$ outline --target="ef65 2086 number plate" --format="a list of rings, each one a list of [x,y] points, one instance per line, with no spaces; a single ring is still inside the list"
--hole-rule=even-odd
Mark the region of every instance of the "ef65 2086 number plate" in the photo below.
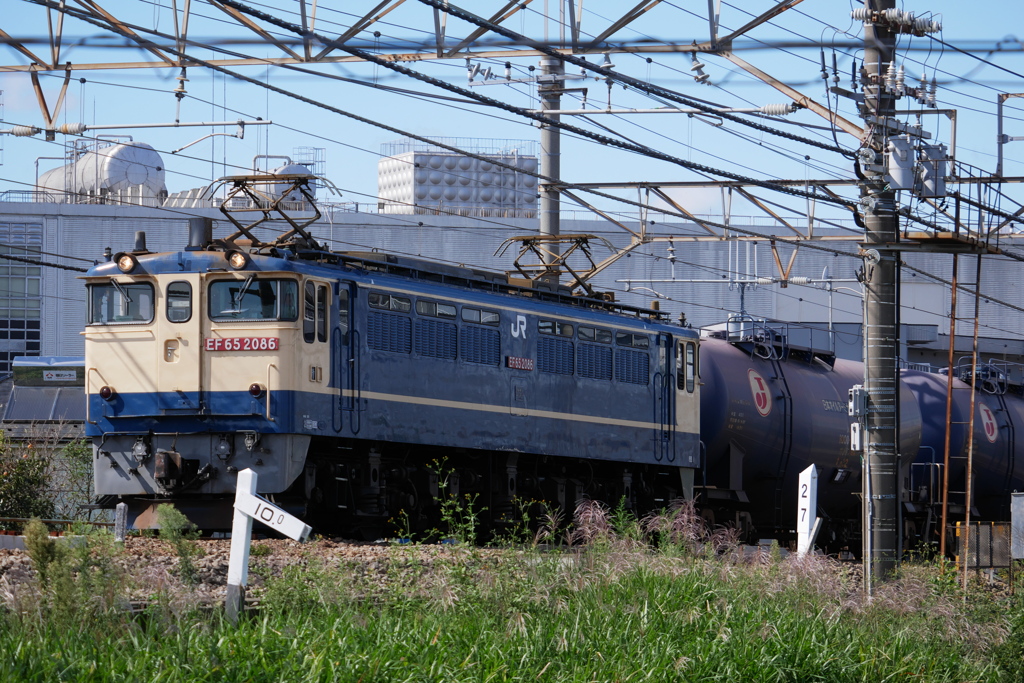
[[[229,352],[238,351],[273,351],[279,349],[279,338],[273,337],[249,337],[215,338],[211,337],[204,340],[204,349],[207,351],[225,351]]]

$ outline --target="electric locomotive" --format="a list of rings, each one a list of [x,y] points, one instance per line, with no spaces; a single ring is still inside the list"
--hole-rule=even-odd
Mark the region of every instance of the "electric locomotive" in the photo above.
[[[199,229],[182,252],[149,253],[142,244],[92,268],[84,278],[88,294],[86,349],[87,434],[94,440],[96,494],[126,502],[136,527],[155,526],[154,506],[169,500],[207,530],[228,527],[237,472],[248,467],[258,473],[259,492],[322,528],[377,537],[389,519],[403,511],[414,529],[436,524],[440,494],[471,496],[494,525],[515,515],[517,500],[544,500],[568,510],[584,495],[645,511],[693,494],[694,472],[700,463],[697,333],[668,323],[660,312],[572,294],[565,287],[387,254],[329,252],[301,230],[269,243],[243,239],[215,240]]]
[[[305,230],[319,215],[300,225],[279,208],[296,190],[309,200],[306,175],[229,179],[264,217],[279,210],[293,228],[269,243],[258,238],[223,206],[238,232],[215,241],[208,221],[192,221],[188,244],[181,252],[150,253],[143,241],[87,272],[86,371],[87,433],[94,441],[95,492],[109,503],[124,501],[136,528],[156,526],[155,506],[170,501],[206,530],[229,527],[237,472],[248,467],[258,473],[259,492],[323,530],[377,538],[400,513],[411,531],[437,528],[442,498],[465,495],[491,528],[514,520],[524,501],[545,501],[567,513],[585,496],[644,513],[681,498],[696,499],[707,521],[734,526],[747,541],[765,534],[788,539],[794,527],[797,473],[813,464],[821,476],[818,514],[825,522],[819,542],[831,548],[857,547],[862,477],[860,454],[851,449],[846,393],[863,375],[862,365],[793,346],[768,326],[754,333],[700,340],[693,330],[672,324],[657,310],[622,305],[598,296],[577,296],[559,284],[380,253],[331,253]],[[1006,520],[1009,492],[1024,488],[1024,468],[1016,467],[1016,426],[1024,423],[1024,399],[999,370],[978,369],[990,379],[972,402],[963,367],[954,382],[949,478],[952,491],[966,491],[966,452],[974,444],[973,515]],[[902,515],[905,538],[934,539],[939,518],[947,377],[904,370],[900,402]],[[964,493],[950,500],[950,515],[965,512]],[[975,434],[962,428],[975,404]]]

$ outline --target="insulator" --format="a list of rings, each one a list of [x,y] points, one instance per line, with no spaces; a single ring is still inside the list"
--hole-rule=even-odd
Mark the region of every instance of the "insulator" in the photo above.
[[[41,132],[41,129],[30,126],[16,126],[10,129],[10,133],[15,136],[22,137],[28,137],[33,136]]]
[[[771,103],[763,106],[759,108],[760,113],[771,116],[784,116],[792,113],[795,109],[792,103]]]
[[[80,123],[74,123],[62,124],[58,129],[58,131],[64,134],[79,135],[86,131],[87,127],[84,123],[78,122]]]
[[[938,22],[933,20],[922,18],[916,18],[913,23],[914,29],[917,31],[925,33],[931,33],[938,32],[942,30],[941,24]]]
[[[905,70],[903,65],[900,65],[895,78],[895,89],[897,94],[903,95],[905,91]]]
[[[837,55],[833,50],[832,57],[832,67],[833,81],[834,85],[838,85],[840,81],[840,77],[838,72],[837,59]]]
[[[919,88],[918,87],[917,101],[924,106],[927,103],[929,86],[926,74],[923,72],[921,76]]]
[[[937,84],[936,80],[933,75],[927,97],[927,103],[929,107],[936,107]]]
[[[821,48],[820,53],[821,74],[822,80],[828,80],[828,74],[826,66],[824,50],[825,49]]]
[[[891,92],[895,90],[895,82],[896,72],[894,63],[890,62],[887,68],[884,80],[886,90]]]
[[[872,13],[870,9],[861,7],[863,8],[856,8],[851,11],[851,19],[867,22],[871,21]]]
[[[772,277],[765,277],[764,276],[756,278],[756,283],[762,285],[769,285],[774,283],[775,279]]]
[[[511,64],[510,62],[506,62],[505,65],[504,75],[506,80],[510,80],[512,75]]]
[[[802,285],[806,285],[811,283],[811,278],[803,276],[797,277],[790,277],[788,280],[790,284]]]
[[[705,67],[705,64],[698,61],[697,62],[695,58],[690,68],[691,71],[699,71]]]
[[[706,83],[710,78],[708,74],[701,73],[701,74],[695,76],[695,80],[699,83]]]

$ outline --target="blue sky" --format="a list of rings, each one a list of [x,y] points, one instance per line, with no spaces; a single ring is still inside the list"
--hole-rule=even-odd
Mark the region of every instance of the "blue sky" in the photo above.
[[[180,115],[182,122],[261,117],[275,121],[273,126],[247,129],[244,140],[216,136],[172,157],[169,152],[213,131],[199,128],[123,130],[163,152],[171,192],[201,186],[222,175],[246,172],[256,154],[289,154],[300,146],[326,147],[327,175],[342,191],[342,201],[374,203],[380,146],[397,135],[226,77],[191,67]],[[618,134],[671,155],[735,173],[762,178],[851,177],[850,162],[838,155],[733,124],[717,126],[707,119],[678,113],[591,117]],[[538,129],[515,115],[466,104],[390,92],[273,67],[244,67],[239,72],[374,120],[424,136],[537,140]],[[901,39],[900,48],[925,48],[901,53],[909,79],[915,84],[920,73],[937,74],[939,106],[958,108],[957,158],[987,172],[995,169],[995,100],[997,92],[1024,92],[1024,52],[979,54],[1012,74],[955,52],[925,37]],[[851,20],[849,3],[807,0],[736,43],[739,56],[825,104],[818,49],[740,49],[778,41],[823,42],[829,68],[835,43],[842,87],[849,87],[851,43],[860,39],[860,24]],[[103,124],[174,121],[177,69],[75,72],[61,121]],[[748,107],[788,101],[786,97],[715,56],[702,57],[711,87],[693,81],[687,55],[625,55],[612,56],[617,71],[726,106]],[[563,141],[563,177],[570,182],[697,180],[701,177],[676,165],[566,136]],[[1016,30],[1024,36],[1024,4],[986,0],[969,4],[942,0],[911,10],[936,12],[943,25],[941,40],[956,45],[994,44]],[[663,2],[612,40],[688,43],[707,39],[706,0]],[[33,180],[36,158],[63,155],[63,135],[55,141],[4,136],[0,189],[27,189]],[[433,19],[430,8],[410,0],[375,27],[382,35],[360,34],[355,43],[368,49],[430,38]],[[5,125],[42,125],[26,73],[0,73]],[[430,94],[453,95],[372,64],[314,66],[314,71]],[[173,24],[170,2],[121,1],[105,2],[106,9],[131,22],[166,32]],[[506,26],[539,39],[559,40],[558,22],[543,23],[544,9],[557,20],[560,8],[555,0],[536,0]],[[190,37],[202,43],[253,35],[220,20],[223,14],[196,0]],[[13,0],[0,28],[16,37],[41,37],[46,11],[31,3]],[[320,1],[318,30],[332,35],[352,22],[342,10],[360,14],[376,2]],[[81,47],[68,50],[63,58],[77,63],[152,59],[137,49]],[[597,32],[634,3],[584,2],[582,32]],[[475,90],[520,107],[536,108],[535,90],[526,84],[493,84]],[[722,26],[732,30],[775,3],[736,1],[722,4]],[[467,83],[464,59],[408,65],[465,88]],[[663,104],[615,85],[611,94],[613,107],[657,107]],[[1024,176],[1024,141],[1006,145],[1005,174]],[[1024,99],[1009,101],[1005,133],[1024,136]],[[684,196],[687,207],[699,212],[718,211],[717,192],[705,191]],[[69,19],[64,34],[104,44],[101,30]],[[831,132],[766,121],[768,125],[831,143]],[[604,106],[609,93],[605,83],[588,80],[588,107]],[[928,115],[924,123],[942,142],[950,142],[947,119]],[[225,46],[260,58],[279,54],[261,44]],[[536,57],[511,59],[514,78],[528,76]],[[41,79],[50,103],[55,100],[61,80],[50,75]],[[831,99],[842,116],[860,122],[850,101]],[[25,63],[24,56],[0,47],[0,65]],[[827,122],[806,110],[787,119],[820,126]],[[472,2],[472,10],[488,16],[504,2]],[[297,5],[279,0],[277,14],[287,19]],[[449,19],[449,35],[465,35],[465,24]],[[843,147],[854,146],[853,138],[840,132],[836,138]],[[563,98],[563,106],[579,107],[578,93]],[[211,49],[191,48],[195,57],[210,58]],[[578,125],[607,135],[592,122],[573,120]],[[1010,186],[1005,193],[1020,200],[1022,193]],[[503,74],[503,63],[492,63],[493,72]],[[43,159],[42,170],[60,163]],[[802,209],[802,199],[787,204]]]

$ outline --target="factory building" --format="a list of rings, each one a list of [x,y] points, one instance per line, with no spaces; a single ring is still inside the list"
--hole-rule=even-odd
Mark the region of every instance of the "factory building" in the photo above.
[[[11,258],[0,259],[0,373],[10,372],[13,358],[23,356],[80,356],[84,351],[80,333],[85,323],[85,297],[79,271],[50,266],[87,267],[106,253],[132,249],[137,231],[145,231],[150,251],[180,250],[186,243],[190,218],[210,218],[216,239],[234,232],[206,187],[167,194],[161,155],[144,143],[118,142],[109,145],[104,160],[79,149],[66,165],[41,175],[35,192],[13,191],[0,194],[0,254]],[[788,321],[770,325],[785,330],[797,345],[834,349],[841,357],[861,358],[861,294],[856,278],[862,259],[801,247],[786,287],[767,281],[778,274],[769,239],[736,243],[695,240],[707,232],[695,224],[652,212],[646,217],[648,234],[679,236],[673,241],[648,244],[619,259],[592,282],[594,287],[634,306],[653,304],[695,327],[719,325],[741,310],[755,320]],[[378,250],[501,271],[512,271],[517,245],[496,256],[506,239],[538,233],[535,177],[488,165],[487,154],[510,167],[533,171],[537,160],[527,142],[483,147],[478,159],[397,142],[379,164],[379,205],[318,202],[323,215],[310,232],[339,252]],[[1024,363],[1024,293],[1007,259],[987,258],[979,316],[982,326],[982,357]],[[904,359],[911,362],[945,366],[948,341],[949,287],[905,268],[901,286]],[[597,261],[609,255],[605,242],[620,248],[629,244],[630,234],[591,213],[562,213],[561,232],[594,235],[591,246]],[[949,255],[906,252],[903,260],[916,269],[949,279]],[[766,234],[786,234],[786,228],[766,218],[731,217],[733,226]],[[857,235],[853,221],[833,220],[815,227],[815,234]],[[957,356],[970,352],[970,328],[958,327]],[[857,241],[827,242],[828,248],[856,254]],[[778,257],[787,264],[792,247],[779,243]],[[961,315],[972,314],[970,297],[961,297]],[[311,216],[310,207],[294,203],[296,215]],[[622,224],[639,231],[639,220]],[[289,170],[301,169],[285,157]],[[256,234],[271,240],[270,231]]]

